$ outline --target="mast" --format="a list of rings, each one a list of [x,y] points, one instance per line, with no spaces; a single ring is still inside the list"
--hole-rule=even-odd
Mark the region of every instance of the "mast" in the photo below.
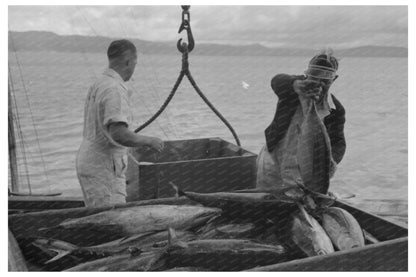
[[[8,85],[8,132],[9,154],[9,162],[11,178],[11,191],[14,192],[19,192],[18,171],[17,163],[16,146],[15,132],[14,127],[12,99],[11,95],[10,82]]]

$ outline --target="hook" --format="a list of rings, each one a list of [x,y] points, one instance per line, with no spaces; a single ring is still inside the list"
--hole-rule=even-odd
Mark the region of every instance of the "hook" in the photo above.
[[[182,43],[182,38],[178,40],[177,45],[178,50],[182,53],[184,53],[186,49],[184,48],[186,47],[188,48],[188,52],[191,52],[193,49],[195,44],[194,41],[190,25],[190,17],[189,10],[190,6],[188,5],[182,5],[183,12],[182,13],[182,22],[179,28],[178,34],[179,32],[180,34],[183,30],[187,30],[188,43]]]

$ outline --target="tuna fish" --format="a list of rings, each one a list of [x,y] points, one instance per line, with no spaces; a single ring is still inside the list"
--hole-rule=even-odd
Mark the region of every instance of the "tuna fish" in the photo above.
[[[317,221],[311,216],[307,213],[303,206],[299,205],[300,211],[296,212],[292,215],[293,219],[290,231],[291,231],[291,237],[293,241],[306,255],[310,256],[323,255],[335,252],[331,241],[325,231]]]
[[[180,189],[170,181],[171,186],[176,190],[178,196],[185,196],[194,201],[208,207],[214,207],[221,208],[224,214],[232,218],[243,217],[247,217],[258,218],[270,213],[275,214],[285,210],[296,208],[293,200],[283,201],[277,198],[273,195],[267,192],[227,192],[205,193],[185,192]]]
[[[318,115],[315,104],[315,101],[310,101],[306,116],[301,126],[300,135],[298,142],[297,156],[300,172],[304,186],[313,191],[322,194],[327,194],[329,186],[331,159],[331,146],[329,137],[326,128]]]
[[[340,250],[346,250],[357,247],[363,247],[365,244],[365,242],[362,229],[356,219],[349,213],[343,209],[336,207],[332,207],[325,209],[322,215],[322,225],[328,235],[332,241],[335,247]]]
[[[160,269],[164,270],[177,267],[200,267],[212,271],[234,271],[247,269],[255,266],[276,263],[287,260],[286,251],[282,246],[273,246],[253,242],[249,240],[235,239],[219,239],[197,240],[186,242],[178,241],[173,237],[164,255],[161,255],[157,263],[166,265]]]
[[[305,197],[305,193],[302,188],[295,186],[291,187],[290,187],[282,189],[257,189],[259,188],[240,190],[234,192],[241,193],[266,193],[270,195],[268,199],[284,202],[293,203],[301,201]]]
[[[95,246],[85,247],[80,248],[81,250],[92,251],[99,253],[101,252],[108,253],[113,253],[117,254],[133,248],[137,249],[146,250],[150,248],[157,247],[161,247],[167,245],[168,239],[168,233],[167,229],[162,231],[153,231],[135,235],[99,245]],[[176,233],[179,238],[184,241],[188,241],[196,238],[196,235],[190,232],[178,230]],[[131,249],[127,252],[131,253]]]
[[[32,243],[51,258],[51,259],[44,264],[53,262],[62,258],[68,255],[76,256],[85,260],[91,260],[111,256],[125,254],[138,255],[144,251],[148,251],[154,247],[161,247],[167,245],[168,235],[168,230],[162,231],[151,231],[134,235],[98,245],[86,247],[77,246],[70,243],[54,239],[37,238]],[[177,234],[181,240],[187,241],[196,238],[196,235],[190,232],[177,230]]]
[[[103,232],[106,231],[110,233],[114,232],[122,236],[128,236],[150,231],[166,230],[170,227],[182,230],[187,230],[203,224],[212,217],[217,216],[221,213],[220,209],[197,206],[175,205],[151,205],[147,206],[140,206],[110,210],[91,215],[84,217],[65,220],[57,226],[51,228],[70,229],[72,232],[77,231],[81,232],[84,230],[94,230]]]
[[[243,202],[251,201],[266,200],[270,200],[274,197],[268,193],[262,192],[224,192],[206,193],[184,192],[177,186],[173,182],[169,182],[176,192],[176,196],[185,196],[192,200],[204,205],[214,207],[221,206],[222,203],[230,201],[245,201]]]
[[[54,239],[42,238],[34,238],[31,237],[27,238],[23,238],[19,240],[19,244],[25,254],[27,261],[31,264],[40,266],[42,270],[49,271],[60,271],[76,265],[80,263],[105,257],[102,253],[82,253],[82,255],[78,255],[77,251],[78,247],[70,243]]]

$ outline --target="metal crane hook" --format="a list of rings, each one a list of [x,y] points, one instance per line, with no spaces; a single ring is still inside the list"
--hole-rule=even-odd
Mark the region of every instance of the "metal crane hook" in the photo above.
[[[182,15],[182,22],[179,28],[178,34],[179,32],[180,34],[183,30],[187,30],[188,43],[184,42],[182,42],[182,38],[178,40],[177,44],[177,48],[181,53],[185,52],[187,47],[187,52],[191,52],[193,49],[195,44],[194,41],[190,25],[190,15],[189,13],[190,5],[182,5],[182,10],[183,8]]]

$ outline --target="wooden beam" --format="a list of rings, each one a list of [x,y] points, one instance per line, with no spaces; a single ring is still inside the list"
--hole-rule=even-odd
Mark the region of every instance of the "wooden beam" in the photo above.
[[[317,256],[261,267],[254,268],[248,271],[408,271],[408,237],[393,240],[370,245],[363,247],[354,249],[347,251],[340,251],[327,255]]]

